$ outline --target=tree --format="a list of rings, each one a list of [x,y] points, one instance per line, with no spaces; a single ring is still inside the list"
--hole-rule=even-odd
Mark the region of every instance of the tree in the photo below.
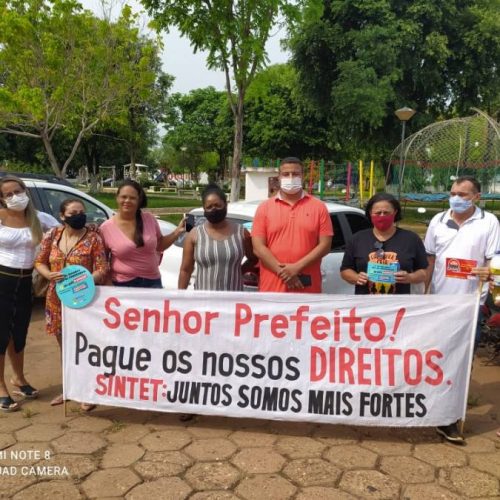
[[[141,36],[138,40],[131,41],[125,50],[127,59],[130,63],[126,68],[129,73],[122,75],[124,82],[129,83],[125,93],[122,111],[110,124],[115,129],[119,139],[124,141],[128,148],[130,165],[130,176],[135,178],[135,164],[140,151],[145,156],[149,147],[153,145],[157,138],[157,127],[164,119],[165,109],[168,105],[168,94],[173,82],[173,77],[162,71],[158,45],[151,40]]]
[[[129,8],[124,8],[119,19],[114,23],[99,19],[81,8],[80,4],[72,0],[30,0],[23,2],[16,0],[0,0],[0,63],[3,70],[0,76],[0,132],[41,140],[50,163],[56,175],[64,177],[81,143],[101,123],[123,113],[124,97],[128,95],[131,86],[126,77],[134,74],[134,62],[129,59],[128,47],[139,44],[138,30],[133,27],[134,19]],[[53,146],[61,135],[71,140],[70,149],[61,160]]]
[[[218,155],[218,178],[223,179],[226,160],[231,151],[231,134],[232,126],[225,92],[218,91],[211,87],[194,90],[185,95],[178,93],[172,95],[168,101],[165,122],[167,133],[164,140],[178,151],[185,146],[191,154],[195,153],[200,154],[214,152]]]
[[[328,151],[328,146],[325,126],[326,120],[322,121],[301,104],[302,99],[298,92],[297,76],[293,67],[288,64],[278,64],[269,67],[257,74],[248,91],[245,106],[245,151],[250,154],[267,158],[282,158],[288,156],[297,156],[302,158],[324,156]]]
[[[155,20],[156,26],[167,30],[173,25],[179,29],[182,35],[189,38],[195,50],[208,50],[208,68],[220,69],[224,71],[226,78],[226,89],[234,120],[234,133],[232,167],[231,200],[236,201],[239,197],[239,191],[243,137],[243,115],[245,94],[258,69],[264,65],[266,58],[265,46],[273,26],[281,16],[285,19],[292,20],[297,13],[296,4],[282,0],[141,0]],[[237,89],[233,94],[231,79]]]
[[[498,69],[500,42],[498,26],[498,0],[446,0],[439,2],[428,0],[409,2],[402,0],[325,0],[312,2],[304,14],[304,22],[291,38],[294,65],[297,69],[302,93],[315,112],[329,119],[330,143],[359,156],[367,152],[385,157],[398,141],[400,125],[393,111],[405,104],[419,111],[411,123],[412,128],[419,128],[441,117],[465,111],[472,104],[481,107],[498,98]],[[486,62],[491,53],[493,58]],[[478,37],[486,40],[483,44]]]

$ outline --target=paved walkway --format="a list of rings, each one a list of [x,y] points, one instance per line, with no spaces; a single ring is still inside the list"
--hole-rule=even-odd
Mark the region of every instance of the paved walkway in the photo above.
[[[64,417],[62,407],[50,407],[49,402],[60,390],[60,370],[56,341],[43,334],[43,309],[37,305],[32,323],[27,351],[27,373],[29,380],[42,391],[39,400],[25,402],[21,412],[0,415],[0,493],[1,498],[30,499],[61,499],[94,498],[227,500],[231,499],[266,500],[292,499],[303,500],[339,500],[359,498],[408,499],[500,498],[500,440],[494,434],[500,426],[497,415],[500,408],[500,366],[484,367],[479,360],[474,369],[471,397],[474,407],[470,409],[466,426],[467,446],[456,446],[442,442],[432,429],[382,429],[207,417],[200,416],[188,423],[179,422],[177,415],[99,407],[90,414],[81,414],[76,403],[68,403],[68,417]]]

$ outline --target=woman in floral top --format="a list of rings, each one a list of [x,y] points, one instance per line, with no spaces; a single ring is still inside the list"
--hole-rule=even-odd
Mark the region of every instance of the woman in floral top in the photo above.
[[[49,285],[46,298],[46,330],[49,335],[55,335],[61,350],[62,346],[62,330],[61,303],[56,293],[55,287],[57,282],[63,278],[62,269],[71,265],[81,265],[91,272],[97,285],[104,282],[108,268],[104,245],[101,238],[97,232],[85,226],[86,222],[85,208],[81,201],[73,199],[69,199],[62,202],[60,209],[60,215],[63,225],[55,228],[45,236],[41,243],[40,250],[35,261],[35,266],[38,272],[49,281]],[[53,405],[62,404],[63,398],[61,394],[50,403]],[[81,408],[87,412],[94,406],[83,403]]]

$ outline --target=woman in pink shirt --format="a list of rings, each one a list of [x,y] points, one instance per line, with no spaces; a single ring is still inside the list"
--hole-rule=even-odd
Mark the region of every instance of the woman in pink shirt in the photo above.
[[[169,247],[185,230],[183,220],[172,234],[162,236],[157,220],[152,214],[142,211],[147,205],[147,197],[141,185],[133,180],[125,180],[118,189],[117,194],[118,211],[113,217],[101,225],[100,230],[106,248],[111,258],[111,280],[115,286],[154,288],[162,288],[161,277],[159,269],[160,253]]]

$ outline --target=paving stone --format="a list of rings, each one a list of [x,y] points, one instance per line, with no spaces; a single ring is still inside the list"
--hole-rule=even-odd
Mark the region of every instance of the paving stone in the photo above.
[[[227,459],[233,455],[237,448],[230,440],[218,438],[220,439],[199,439],[190,444],[184,451],[196,460],[201,461],[219,461]]]
[[[129,425],[135,424],[144,425],[149,423],[155,415],[154,412],[135,410],[130,408],[110,407],[98,407],[98,414],[100,418],[105,418],[111,421],[112,423],[117,422],[125,422]]]
[[[277,438],[275,435],[268,433],[264,431],[239,431],[232,433],[229,437],[237,446],[241,448],[256,447],[265,447],[273,445]]]
[[[219,416],[203,415],[197,415],[195,419],[192,420],[185,423],[185,426],[189,428],[194,427],[208,427],[212,428],[229,429],[232,433],[232,431],[240,429],[240,420],[243,419],[236,418],[232,418]]]
[[[354,428],[345,426],[321,425],[320,427],[314,430],[313,435],[314,438],[329,446],[343,445],[348,444],[356,444],[360,439],[360,433]]]
[[[113,425],[112,421],[108,419],[97,417],[89,413],[88,415],[77,417],[69,422],[68,427],[73,431],[90,432],[94,432],[98,433],[103,431]]]
[[[137,424],[130,424],[114,421],[111,426],[107,428],[104,434],[107,440],[113,443],[135,443],[151,432],[146,426]]]
[[[281,453],[292,459],[320,457],[326,446],[318,441],[308,437],[280,437],[274,447]]]
[[[232,431],[230,428],[224,428],[204,426],[191,426],[186,429],[192,436],[198,439],[202,439],[223,438],[228,436]]]
[[[16,475],[8,475],[2,474],[0,484],[0,498],[12,498],[16,492],[22,490],[31,484],[35,483],[37,481],[37,477],[33,475],[31,476],[24,476],[19,473],[21,472],[16,470]],[[2,462],[2,467],[4,466]]]
[[[365,438],[363,439],[369,439],[391,441],[399,440],[400,441],[414,444],[431,443],[442,443],[442,438],[438,435],[433,427],[425,428],[420,427],[418,428],[409,428],[405,427],[397,428],[391,427],[389,428],[369,428],[375,431],[364,432]]]
[[[95,498],[123,496],[135,486],[141,482],[140,478],[129,469],[121,468],[112,468],[114,469],[100,470],[91,474],[82,484],[82,488],[85,494],[90,498]]]
[[[126,467],[138,461],[145,453],[144,449],[135,444],[130,443],[128,444],[115,444],[107,447],[100,464],[102,468],[121,467]]]
[[[373,452],[358,445],[340,445],[332,447],[325,452],[324,457],[327,460],[339,466],[344,469],[370,468],[375,466],[377,459],[377,454],[373,453]]]
[[[272,420],[274,421],[270,421],[268,428],[270,432],[280,435],[287,436],[310,436],[315,429],[315,424],[310,424],[303,422],[298,422],[276,421]]]
[[[159,479],[142,484],[135,487],[124,497],[128,500],[138,500],[160,498],[167,498],[178,500],[182,500],[188,497],[191,491],[191,487],[178,477],[168,477]]]
[[[191,442],[191,436],[184,430],[168,430],[164,431],[155,431],[142,438],[140,442],[145,449],[152,451],[168,451],[179,450],[183,448]]]
[[[218,489],[227,490],[234,486],[240,477],[239,471],[234,467],[228,463],[224,462],[208,462],[204,463],[197,463],[186,472],[185,479],[195,490],[213,490]]]
[[[400,487],[397,481],[377,471],[371,470],[361,470],[359,471],[349,471],[345,472],[340,482],[339,487],[355,495],[361,496],[363,498],[396,499],[399,498],[399,491]]]
[[[16,443],[16,439],[15,439],[13,434],[11,433],[1,433],[0,436],[0,450],[4,450],[3,449],[13,445]]]
[[[355,500],[358,498],[346,492],[334,488],[322,487],[309,487],[301,490],[301,492],[296,496],[296,500]]]
[[[487,472],[495,476],[500,479],[500,451],[495,453],[473,454],[469,457],[469,465],[475,469],[485,472]]]
[[[34,424],[30,426],[20,430],[15,433],[16,437],[18,441],[28,441],[35,442],[39,441],[46,442],[51,441],[62,435],[65,431],[60,425],[56,424]]]
[[[428,483],[426,484],[419,484],[409,485],[406,487],[402,496],[402,500],[425,500],[429,499],[452,500],[458,500],[464,497],[457,495],[449,490],[445,489],[434,483],[432,484]]]
[[[167,430],[182,429],[186,428],[186,423],[180,421],[180,413],[175,413],[163,412],[152,416],[152,418],[148,422],[148,426],[152,430],[160,430],[158,431]]]
[[[265,499],[280,500],[287,500],[292,498],[296,491],[296,487],[291,483],[278,475],[266,475],[262,474],[251,478],[244,479],[238,486],[235,491],[239,496],[247,500],[261,500]]]
[[[67,426],[69,422],[75,418],[75,414],[70,414],[69,411],[67,416],[65,416],[64,411],[64,406],[59,406],[53,407],[49,405],[49,401],[43,401],[43,409],[38,413],[30,418],[31,423],[35,424],[57,424]]]
[[[413,454],[414,457],[438,467],[450,467],[466,465],[467,461],[466,455],[454,445],[448,445],[440,443],[435,444],[430,444],[416,445]]]
[[[35,500],[40,500],[44,499],[57,500],[78,499],[82,497],[77,488],[71,483],[67,481],[46,481],[42,482],[39,482],[21,491],[14,496],[14,500],[26,500],[30,499]]]
[[[177,475],[183,473],[192,463],[191,458],[180,452],[176,451],[170,452],[147,452],[143,459],[135,464],[134,465],[134,469],[146,480],[152,480],[167,476]]]
[[[363,440],[360,445],[370,450],[377,454],[386,456],[397,455],[411,455],[412,449],[412,444],[400,441],[382,440]]]
[[[448,488],[454,490],[464,496],[471,497],[494,496],[500,494],[498,479],[486,473],[474,469],[470,467],[453,467],[449,469],[441,469],[439,472],[439,483],[443,486]]]
[[[48,466],[53,465],[66,468],[71,478],[76,479],[82,479],[97,469],[96,460],[91,456],[85,455],[63,454],[53,455],[49,460],[42,460],[35,465],[40,466]]]
[[[383,457],[380,466],[380,470],[399,480],[403,483],[422,483],[433,482],[436,476],[434,468],[428,464],[414,458],[406,456],[391,456],[389,457]]]
[[[190,497],[190,500],[238,500],[238,497],[232,493],[227,491],[207,491],[205,492],[200,492],[196,493]]]
[[[269,447],[261,448],[247,448],[240,451],[232,458],[231,462],[241,470],[248,473],[272,473],[279,472],[282,468],[286,460],[283,456],[279,454]]]
[[[1,465],[4,466],[28,466],[32,465],[46,457],[52,457],[53,452],[48,443],[37,442],[33,443],[26,442],[22,442],[5,449],[6,458],[2,460]]]
[[[312,458],[304,459],[294,460],[288,463],[283,470],[283,474],[295,483],[304,486],[329,485],[334,485],[340,476],[342,471],[332,464],[322,459]]]
[[[149,451],[144,455],[143,460],[158,462],[167,462],[180,465],[184,467],[188,467],[193,463],[192,458],[187,455],[183,452],[175,451],[169,451],[155,452]]]
[[[13,415],[20,415],[22,412],[16,412],[11,414],[8,414],[8,416],[0,415],[0,432],[5,433],[9,433],[23,428],[32,425],[30,419],[23,418],[20,416],[17,418],[12,418]]]
[[[55,451],[59,453],[91,454],[104,447],[106,444],[105,440],[101,438],[98,434],[83,432],[66,432],[65,434],[52,442]]]
[[[490,439],[479,436],[474,436],[470,437],[467,437],[466,443],[466,453],[469,454],[494,452],[496,448],[495,443]]]

